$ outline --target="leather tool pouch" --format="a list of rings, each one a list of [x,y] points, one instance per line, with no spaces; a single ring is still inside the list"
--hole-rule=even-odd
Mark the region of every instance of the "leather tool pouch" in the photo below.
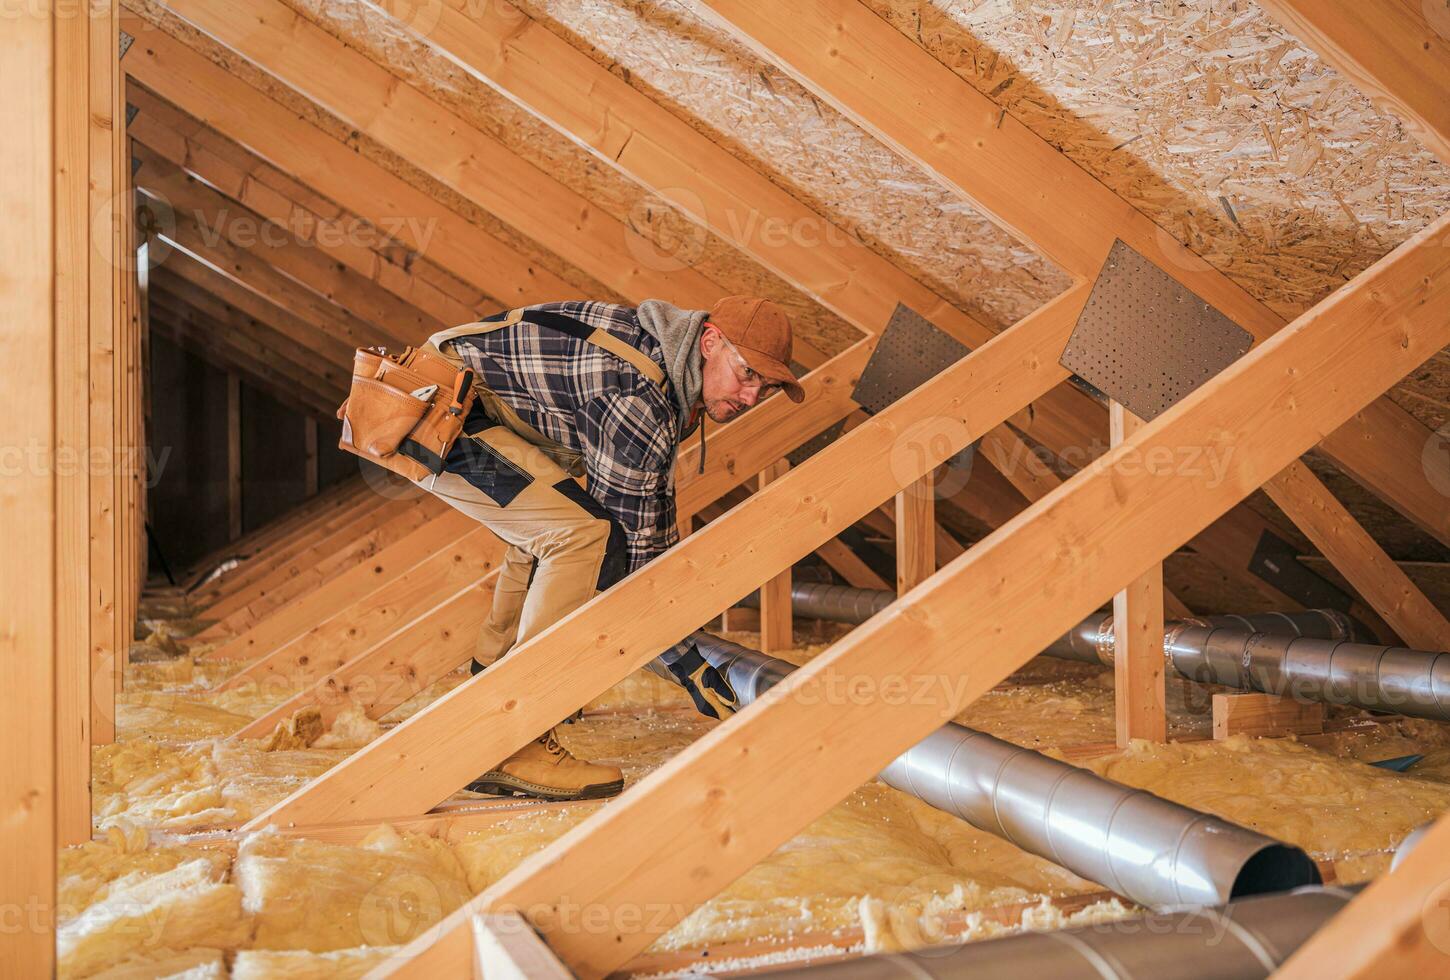
[[[356,352],[350,393],[336,414],[344,422],[339,446],[415,482],[441,472],[452,444],[462,431],[462,426],[475,397],[472,370],[458,368],[431,349],[410,347],[398,355],[389,355],[383,348],[360,348]]]

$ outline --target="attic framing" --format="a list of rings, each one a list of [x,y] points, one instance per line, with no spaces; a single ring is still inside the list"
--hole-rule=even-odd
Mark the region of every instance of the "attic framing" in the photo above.
[[[349,842],[380,820],[448,837],[513,809],[446,802],[462,785],[758,589],[763,648],[792,645],[791,567],[813,553],[850,584],[896,588],[893,604],[452,913],[369,976],[605,976],[635,961],[656,938],[1104,603],[1115,602],[1117,738],[1167,739],[1163,622],[1193,614],[1194,597],[1165,585],[1166,564],[1183,553],[1271,603],[1290,597],[1248,566],[1263,537],[1302,534],[1353,592],[1353,612],[1386,636],[1429,651],[1450,647],[1450,620],[1302,457],[1313,450],[1429,538],[1450,548],[1450,455],[1427,452],[1438,435],[1388,392],[1450,343],[1450,214],[1443,214],[1303,313],[1287,320],[860,0],[699,0],[695,14],[1065,275],[1067,287],[1011,325],[994,324],[753,165],[739,152],[509,0],[442,0],[410,41],[504,98],[537,125],[739,255],[761,281],[856,333],[848,344],[797,343],[806,403],[776,398],[679,452],[675,477],[681,543],[238,828]],[[318,491],[317,434],[346,393],[353,347],[415,345],[441,327],[595,288],[628,304],[663,295],[687,307],[709,307],[736,273],[662,254],[650,228],[618,215],[287,0],[92,0],[90,17],[67,17],[47,1],[0,33],[0,130],[26,136],[0,145],[0,204],[19,219],[0,227],[2,333],[12,370],[0,444],[124,460],[101,471],[37,466],[4,481],[0,494],[21,518],[0,575],[0,682],[22,706],[0,718],[0,741],[25,748],[0,769],[5,827],[0,906],[39,909],[13,960],[29,976],[55,969],[56,848],[91,836],[90,750],[115,738],[116,705],[148,570],[149,343],[153,334],[224,372],[229,394],[228,544],[196,561],[178,586],[212,623],[191,642],[215,644],[206,662],[245,661],[221,690],[284,689],[288,696],[232,736],[260,739],[307,708],[330,724],[349,703],[380,719],[466,662],[498,576],[502,542],[432,497],[369,477]],[[1253,349],[1158,419],[1145,423],[1073,386],[1059,358],[1113,242],[1124,241],[1253,335]],[[1450,165],[1450,41],[1408,0],[1384,0],[1374,17],[1350,0],[1253,0]],[[1419,918],[1450,868],[1450,817],[1441,817],[1411,860],[1373,883],[1284,966],[1283,976],[1370,975],[1443,965]],[[240,395],[243,382],[309,423],[309,500],[275,523],[242,534]],[[886,409],[866,416],[852,393],[895,307],[903,303],[970,347],[970,353]],[[878,683],[902,673],[962,681],[904,705],[813,696],[833,676]],[[1124,464],[1178,446],[1233,448],[1223,481]],[[668,908],[650,924],[574,930],[557,916],[564,896],[627,924],[629,909]],[[993,471],[962,490],[936,491],[942,464],[972,444]],[[821,228],[825,245],[772,237],[743,213]],[[402,0],[352,0],[362,11],[417,27]],[[895,548],[883,562],[842,538],[860,524]],[[979,520],[989,533],[964,548],[956,520]],[[786,458],[830,430],[831,443],[803,461]],[[1282,513],[1247,506],[1259,489]],[[114,43],[119,30],[135,39],[124,60]],[[328,231],[367,228],[363,243]]]

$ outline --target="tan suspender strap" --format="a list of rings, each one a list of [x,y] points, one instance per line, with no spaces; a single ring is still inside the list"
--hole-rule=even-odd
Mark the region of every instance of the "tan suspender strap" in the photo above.
[[[603,329],[590,327],[577,319],[549,311],[533,310],[533,314],[538,325],[559,330],[609,352],[632,366],[641,374],[662,388],[666,382],[666,375],[660,365],[643,352]],[[485,321],[453,327],[436,333],[429,338],[428,342],[441,350],[443,344],[449,343],[461,337],[488,333],[515,325],[524,319],[525,308],[512,309],[501,320]]]
[[[585,340],[611,353],[634,366],[638,372],[659,386],[664,386],[666,374],[657,362],[641,351],[614,335],[596,327]]]

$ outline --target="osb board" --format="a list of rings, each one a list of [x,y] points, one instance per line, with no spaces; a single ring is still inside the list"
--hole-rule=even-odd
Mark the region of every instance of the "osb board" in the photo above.
[[[863,0],[898,29],[1287,319],[1293,318],[1450,208],[1450,171],[1408,136],[1399,120],[1376,109],[1354,86],[1248,0]],[[1450,420],[1450,359],[1443,351],[1429,366],[1399,386],[1393,397],[1434,429]]]
[[[1030,247],[1005,234],[966,203],[807,93],[800,85],[706,23],[685,4],[663,0],[612,0],[583,4],[568,0],[523,0],[516,5],[825,217],[960,307],[999,327],[1012,323],[1067,287],[1068,279]]]

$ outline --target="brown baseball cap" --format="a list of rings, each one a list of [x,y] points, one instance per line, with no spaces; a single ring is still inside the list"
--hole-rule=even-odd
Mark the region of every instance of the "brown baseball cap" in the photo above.
[[[779,385],[793,402],[800,403],[806,395],[789,366],[792,348],[792,330],[788,316],[778,305],[767,299],[742,296],[730,296],[721,299],[710,310],[706,322],[716,327],[740,353],[751,367],[769,383]]]

